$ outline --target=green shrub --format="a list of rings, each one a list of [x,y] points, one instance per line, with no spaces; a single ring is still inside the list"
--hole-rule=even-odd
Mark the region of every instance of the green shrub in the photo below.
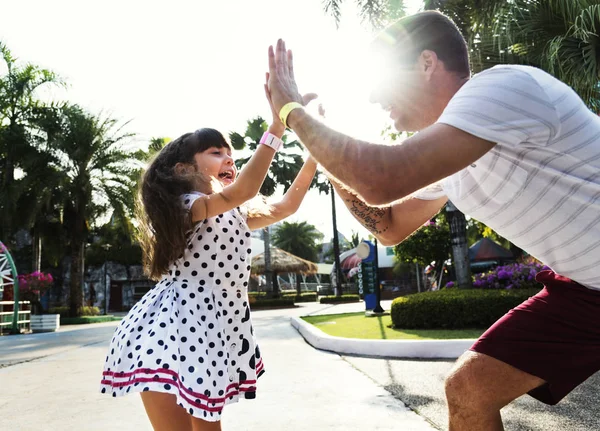
[[[444,289],[440,291],[420,293],[397,298],[392,302],[391,313],[394,328],[411,329],[442,329],[487,328],[507,312],[532,296],[538,293],[540,289],[515,289],[511,290],[499,289]]]
[[[317,298],[317,294],[313,292],[304,292],[299,296],[298,297],[297,293],[284,294],[282,297],[286,299],[292,299],[296,302],[316,302]]]
[[[83,307],[82,308],[82,315],[85,316],[96,316],[100,315],[100,311],[99,307],[95,307],[85,306]]]
[[[60,320],[60,324],[63,325],[85,324],[98,323],[121,320],[121,317],[116,317],[112,315],[107,315],[105,316],[85,316],[72,318],[68,317],[63,317],[61,316]]]
[[[48,314],[60,314],[62,318],[64,316],[68,316],[69,312],[69,307],[65,306],[61,306],[59,307],[52,307],[48,309]],[[100,314],[100,310],[98,307],[94,307],[84,306],[82,309],[82,316],[97,316]]]
[[[349,294],[348,295],[336,296],[334,295],[321,297],[319,301],[322,304],[348,303],[361,301],[359,295]]]
[[[267,308],[288,307],[294,307],[294,300],[287,298],[273,298],[271,299],[261,299],[254,301],[250,301],[250,308],[253,309]]]

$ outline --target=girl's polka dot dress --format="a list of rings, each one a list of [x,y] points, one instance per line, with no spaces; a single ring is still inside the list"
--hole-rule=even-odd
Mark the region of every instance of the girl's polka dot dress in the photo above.
[[[172,264],[168,274],[134,306],[117,328],[110,344],[101,383],[101,391],[116,397],[135,392],[152,391],[176,394],[177,403],[194,416],[209,421],[219,421],[224,406],[243,397],[247,399],[255,398],[257,379],[264,371],[261,355],[253,333],[247,291],[250,269],[251,238],[249,229],[239,208],[198,223],[188,234],[187,247],[181,258]],[[188,210],[199,194],[182,195],[183,203]]]

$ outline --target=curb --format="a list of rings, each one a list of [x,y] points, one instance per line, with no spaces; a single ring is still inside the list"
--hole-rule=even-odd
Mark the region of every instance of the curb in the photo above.
[[[456,359],[469,349],[476,340],[472,339],[446,340],[371,340],[346,338],[331,336],[322,331],[298,317],[292,317],[290,323],[300,333],[307,343],[316,348],[342,354],[347,354],[372,357],[399,358],[423,358]]]

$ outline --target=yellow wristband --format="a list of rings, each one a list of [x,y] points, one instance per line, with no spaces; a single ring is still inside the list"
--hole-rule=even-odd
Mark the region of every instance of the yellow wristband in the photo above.
[[[303,108],[303,105],[297,102],[291,102],[286,104],[281,108],[281,109],[279,113],[279,118],[286,128],[288,128],[287,121],[287,119],[290,113],[295,109],[299,108]]]

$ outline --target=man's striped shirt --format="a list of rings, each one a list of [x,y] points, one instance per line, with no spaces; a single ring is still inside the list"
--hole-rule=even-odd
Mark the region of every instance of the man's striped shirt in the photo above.
[[[464,213],[482,222],[559,273],[591,288],[600,290],[600,118],[589,110],[579,97],[571,88],[545,72],[531,67],[509,65],[495,67],[478,74],[465,84],[453,97],[438,121],[497,144],[494,148],[470,166],[437,183],[413,194],[422,199],[431,199],[445,195]]]

